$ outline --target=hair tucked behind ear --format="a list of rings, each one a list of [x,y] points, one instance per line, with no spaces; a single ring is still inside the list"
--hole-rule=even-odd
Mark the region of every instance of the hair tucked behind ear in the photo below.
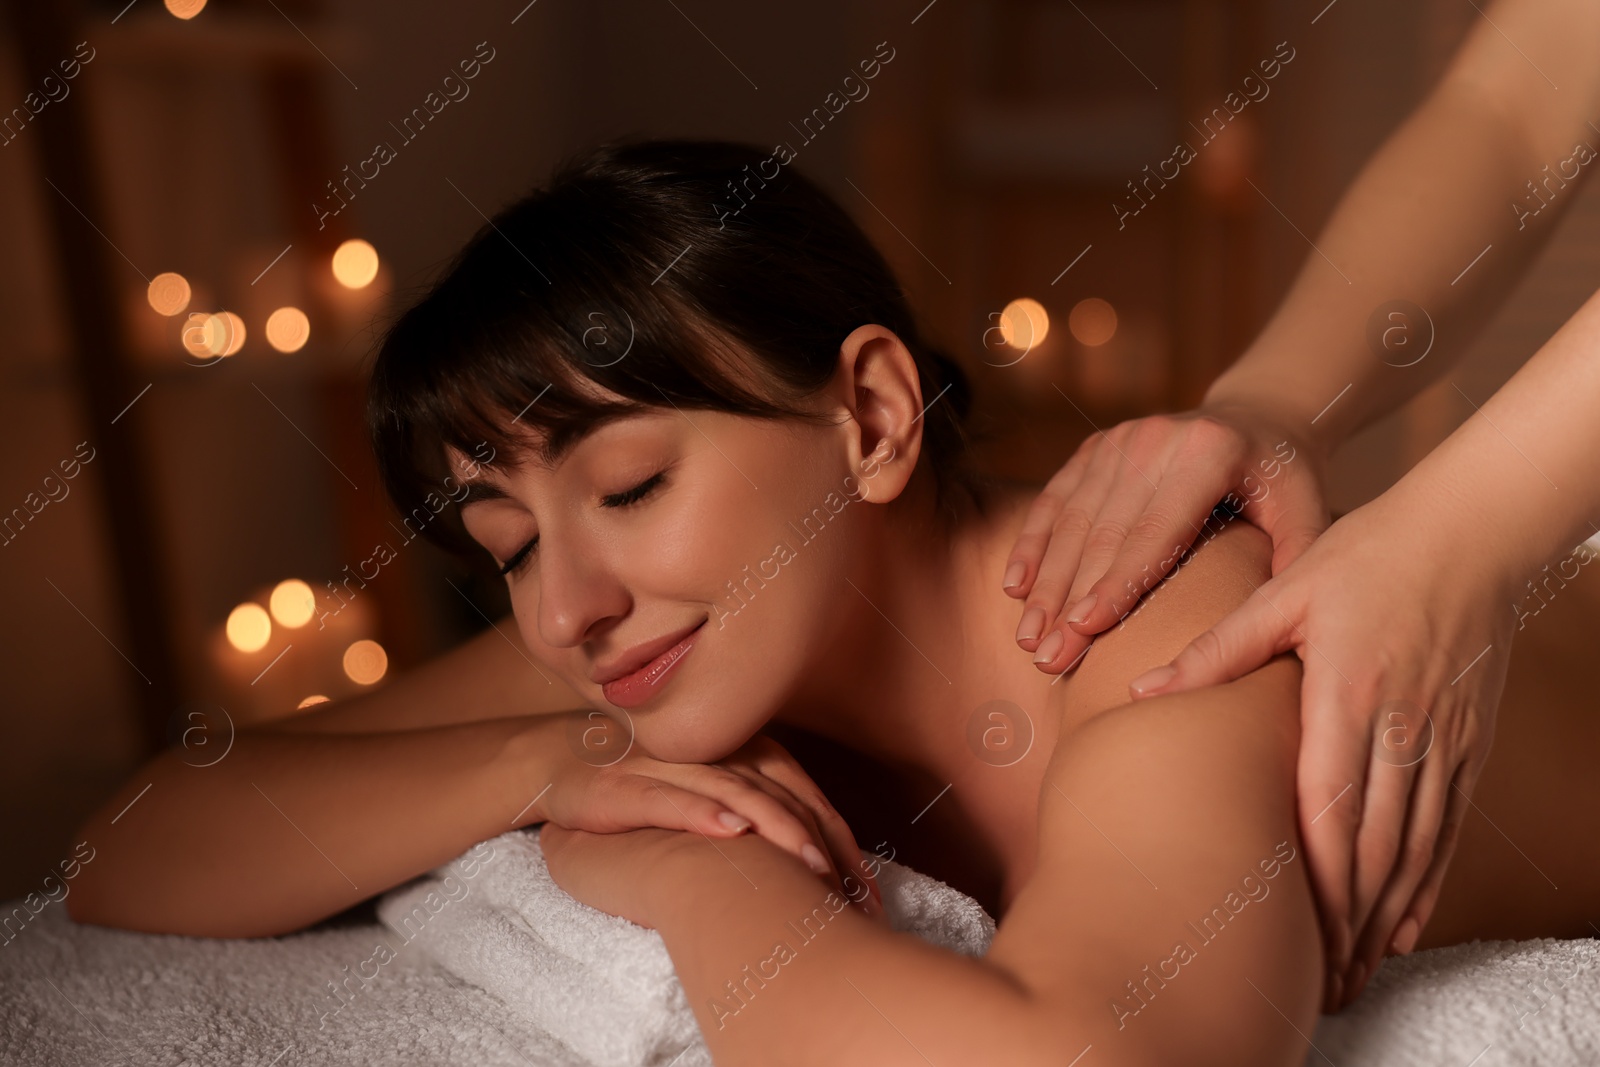
[[[649,407],[699,408],[768,418],[807,418],[798,405],[832,379],[843,339],[860,324],[877,323],[894,331],[916,359],[926,412],[920,463],[931,469],[944,515],[952,493],[971,494],[985,479],[972,464],[966,420],[973,403],[969,380],[957,361],[928,345],[887,262],[841,206],[793,167],[750,145],[720,141],[651,140],[606,144],[565,162],[547,183],[506,208],[472,238],[437,283],[388,330],[373,366],[366,420],[385,486],[402,514],[412,515],[439,495],[447,475],[444,446],[503,462],[527,449],[527,431],[537,431],[548,455],[602,423]],[[424,534],[452,548],[468,544],[453,508],[449,522],[424,524]],[[596,397],[595,384],[623,400]]]

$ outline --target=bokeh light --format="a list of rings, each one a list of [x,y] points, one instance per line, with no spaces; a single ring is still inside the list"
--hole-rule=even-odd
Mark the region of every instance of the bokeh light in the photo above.
[[[347,676],[354,682],[364,685],[372,685],[382,679],[387,669],[387,654],[378,642],[368,639],[363,639],[355,642],[346,649],[343,658],[343,668]]]
[[[170,13],[180,19],[191,19],[200,13],[206,5],[207,0],[165,0],[165,7]]]
[[[249,602],[238,605],[230,612],[225,627],[227,639],[233,647],[243,652],[255,652],[265,647],[271,637],[271,620],[266,610],[256,603]]]
[[[377,274],[379,261],[375,248],[365,240],[351,239],[341,243],[332,256],[332,270],[336,280],[347,288],[358,289],[370,284]]]
[[[1106,343],[1115,335],[1118,324],[1117,313],[1110,303],[1098,297],[1091,297],[1078,302],[1070,312],[1068,325],[1073,337],[1086,346],[1098,346]]]
[[[155,311],[164,316],[172,316],[180,313],[187,308],[192,295],[189,283],[182,275],[174,272],[165,272],[158,275],[150,281],[147,291],[147,298],[150,305]]]
[[[270,613],[275,621],[288,628],[297,628],[310,621],[315,609],[315,602],[312,590],[308,584],[298,579],[289,579],[279,583],[273,590],[269,598]]]
[[[309,338],[309,320],[305,313],[296,307],[286,306],[276,310],[268,317],[265,328],[265,335],[269,344],[279,352],[290,353],[297,351],[305,345]]]
[[[1007,304],[1001,314],[1000,326],[1002,338],[1007,345],[1016,348],[1030,350],[1043,342],[1049,331],[1049,316],[1042,304],[1031,298],[1018,298]]]
[[[221,311],[215,313],[191,312],[181,335],[181,341],[185,349],[191,354],[198,357],[223,357],[237,353],[245,341],[245,326],[241,317],[232,312]]]

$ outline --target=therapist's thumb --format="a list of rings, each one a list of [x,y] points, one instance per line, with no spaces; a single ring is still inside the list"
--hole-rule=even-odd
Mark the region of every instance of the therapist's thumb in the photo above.
[[[1130,682],[1130,692],[1134,699],[1195,689],[1231,681],[1265,664],[1282,649],[1288,622],[1257,595],[1187,645],[1169,664],[1155,667]]]

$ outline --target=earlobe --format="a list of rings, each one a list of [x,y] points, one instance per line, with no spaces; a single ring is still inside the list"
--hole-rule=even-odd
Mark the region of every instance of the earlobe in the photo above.
[[[855,456],[853,464],[861,474],[860,498],[884,504],[898,496],[908,484],[920,441],[920,398],[918,366],[910,351],[893,331],[879,324],[866,324],[853,330],[840,346],[840,369],[852,403],[848,404]],[[870,441],[873,451],[862,456],[861,452]]]

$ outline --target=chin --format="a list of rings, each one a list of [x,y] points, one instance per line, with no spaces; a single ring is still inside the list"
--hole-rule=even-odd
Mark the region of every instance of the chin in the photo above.
[[[713,711],[697,708],[680,710],[668,704],[657,711],[633,712],[636,742],[650,755],[665,762],[712,764],[730,756],[747,742],[770,720],[771,716],[742,714],[732,709]]]

